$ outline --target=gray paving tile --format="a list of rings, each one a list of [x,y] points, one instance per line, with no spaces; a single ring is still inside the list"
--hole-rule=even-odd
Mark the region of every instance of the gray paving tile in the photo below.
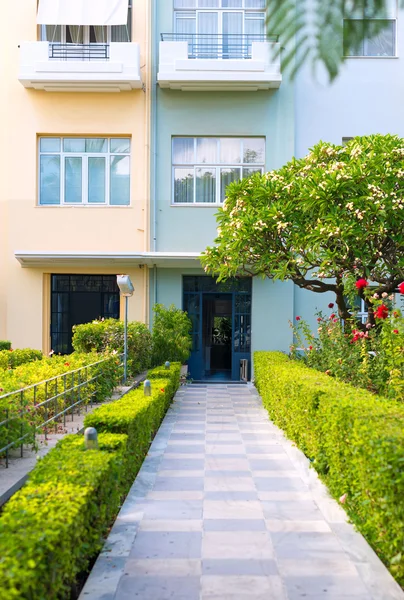
[[[170,559],[165,558],[163,559],[130,559],[127,561],[125,571],[132,576],[145,576],[149,575],[156,576],[185,577],[200,576],[202,571],[202,561],[199,559],[178,559],[180,558]]]
[[[248,576],[215,576],[203,575],[201,578],[201,600],[287,600],[281,579],[277,576],[258,577],[250,575]]]
[[[320,576],[311,576],[285,577],[284,580],[289,599],[292,600],[306,598],[325,598],[333,600],[343,600],[350,599],[361,600],[369,597],[368,592],[358,575],[349,576],[343,575],[334,575],[330,573],[329,574]]]
[[[143,600],[200,600],[200,577],[191,577],[157,576],[153,575],[147,576],[127,576],[121,578],[116,595],[116,600],[132,600],[136,599]]]
[[[204,498],[207,500],[229,501],[252,500],[258,500],[258,493],[255,491],[205,491]]]
[[[252,559],[261,560],[274,558],[274,552],[269,533],[265,531],[205,531],[203,536],[202,547],[202,559],[222,559],[222,558],[246,560]]]
[[[262,501],[262,507],[266,519],[271,520],[275,519],[284,520],[312,521],[319,520],[323,521],[323,516],[318,507],[311,499],[306,501],[301,501],[297,503],[293,501]]]
[[[268,470],[272,471],[279,470],[294,470],[293,464],[287,456],[283,458],[271,458],[255,459],[249,458],[249,462],[250,466],[253,471],[261,471]]]
[[[203,470],[205,466],[205,460],[199,458],[175,459],[163,458],[160,464],[160,471],[167,470],[187,471],[194,470]]]
[[[209,466],[213,464],[210,461],[205,471],[205,478],[215,478],[219,479],[227,477],[235,477],[252,478],[252,473],[248,470],[241,470],[225,468],[221,468],[219,465],[216,469],[209,468]]]
[[[256,531],[262,531],[266,529],[266,525],[264,519],[204,519],[203,524],[204,531],[247,531],[251,532]]]
[[[167,453],[174,454],[204,454],[205,450],[205,446],[198,444],[192,444],[176,445],[173,444],[167,447]]]
[[[157,477],[153,490],[154,491],[204,491],[204,481],[203,477],[188,477],[184,478],[172,477]]]
[[[145,519],[161,519],[165,520],[190,519],[194,520],[202,518],[202,501],[180,501],[176,500],[172,501],[167,500],[163,501],[149,500],[142,506],[143,514]]]
[[[257,490],[262,491],[296,491],[301,492],[308,491],[308,487],[300,478],[276,477],[253,477]]]
[[[274,560],[235,559],[203,559],[202,564],[202,575],[241,576],[249,575],[256,576],[269,576],[278,574],[277,566]]]
[[[271,535],[276,555],[280,559],[311,559],[315,560],[320,559],[344,559],[346,556],[341,545],[334,534],[325,532],[272,532]]]
[[[130,553],[130,558],[145,559],[199,559],[201,556],[202,532],[169,532],[145,531],[141,530],[137,535]]]

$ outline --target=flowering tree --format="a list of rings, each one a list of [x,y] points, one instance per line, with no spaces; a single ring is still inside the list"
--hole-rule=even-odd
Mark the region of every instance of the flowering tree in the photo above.
[[[266,276],[271,279],[292,280],[298,287],[320,293],[331,292],[335,293],[339,316],[345,320],[353,318],[347,297],[356,291],[368,306],[370,322],[374,322],[372,303],[373,294],[383,297],[394,292],[404,279],[404,139],[389,134],[353,138],[345,147],[319,142],[304,159],[294,159],[279,170],[253,176],[228,186],[226,199],[217,216],[218,232],[215,246],[206,249],[202,261],[206,272],[218,275],[220,279],[246,274]],[[372,283],[372,294],[368,293],[368,281]]]

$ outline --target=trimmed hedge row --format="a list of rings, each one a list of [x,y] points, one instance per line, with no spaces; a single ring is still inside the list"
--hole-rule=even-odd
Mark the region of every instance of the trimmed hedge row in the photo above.
[[[151,397],[145,397],[142,388],[131,392],[120,400],[101,407],[86,417],[85,425],[98,427],[99,450],[84,451],[83,438],[73,435],[65,437],[45,458],[38,462],[27,483],[7,504],[0,519],[0,600],[58,600],[68,598],[76,577],[88,568],[90,561],[101,550],[104,534],[117,513],[122,495],[126,493],[148,449],[152,437],[159,425],[179,384],[180,365],[172,364],[164,379],[153,379]]]
[[[404,583],[404,422],[404,409],[403,405],[337,381],[324,374],[304,366],[280,353],[270,352],[256,352],[254,356],[256,384],[271,418],[307,455],[335,498],[347,494],[345,507],[351,519],[375,550],[400,584]]]
[[[0,350],[0,369],[6,369],[10,368],[12,369],[24,364],[37,361],[43,359],[43,355],[41,351],[33,349],[27,348],[26,349],[6,350]]]
[[[85,427],[94,427],[99,431],[113,433],[124,433],[128,435],[128,452],[129,456],[128,477],[132,481],[139,469],[152,439],[162,420],[179,385],[181,363],[172,363],[169,370],[159,367],[148,372],[148,377],[151,381],[151,396],[145,396],[142,387],[128,393],[121,400],[102,406],[85,417]],[[164,371],[165,378],[157,378]]]
[[[5,350],[10,350],[11,348],[11,342],[9,341],[4,340],[0,340],[0,351]]]

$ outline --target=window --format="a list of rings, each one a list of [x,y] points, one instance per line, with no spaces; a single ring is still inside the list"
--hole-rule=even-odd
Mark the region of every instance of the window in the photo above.
[[[130,42],[132,38],[132,10],[133,0],[129,0],[128,7],[128,20],[126,25],[114,26],[91,26],[41,25],[41,37],[42,41],[46,41],[64,44],[86,44],[101,43],[106,44],[112,42]]]
[[[173,204],[219,204],[223,202],[225,197],[226,186],[232,182],[248,176],[255,172],[263,172],[265,161],[265,138],[209,138],[174,137],[172,144],[173,178],[174,182],[173,191]]]
[[[39,142],[39,205],[130,205],[130,150],[131,140],[127,138],[106,138],[40,137]]]
[[[397,0],[386,0],[385,6],[382,12],[375,11],[370,2],[363,12],[356,14],[355,10],[349,18],[344,19],[344,55],[350,57],[395,57],[396,55]]]
[[[174,5],[174,27],[177,38],[190,42],[190,56],[196,58],[249,58],[251,54],[251,45],[253,41],[265,41],[265,0],[175,0]]]

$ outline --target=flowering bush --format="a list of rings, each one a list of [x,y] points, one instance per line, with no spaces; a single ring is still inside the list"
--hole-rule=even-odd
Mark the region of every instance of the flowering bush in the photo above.
[[[296,342],[291,348],[291,357],[302,359],[310,366],[351,384],[395,399],[404,400],[404,319],[400,310],[392,310],[385,304],[386,300],[372,297],[372,305],[374,310],[375,324],[368,323],[362,331],[356,324],[340,322],[333,313],[325,316],[321,311],[317,316],[318,327],[316,336],[304,320],[292,325]]]
[[[23,364],[36,361],[38,360],[42,360],[43,356],[42,352],[38,350],[28,348],[24,349],[18,349],[14,350],[10,349],[0,351],[0,368],[6,369],[10,368],[14,368]]]

